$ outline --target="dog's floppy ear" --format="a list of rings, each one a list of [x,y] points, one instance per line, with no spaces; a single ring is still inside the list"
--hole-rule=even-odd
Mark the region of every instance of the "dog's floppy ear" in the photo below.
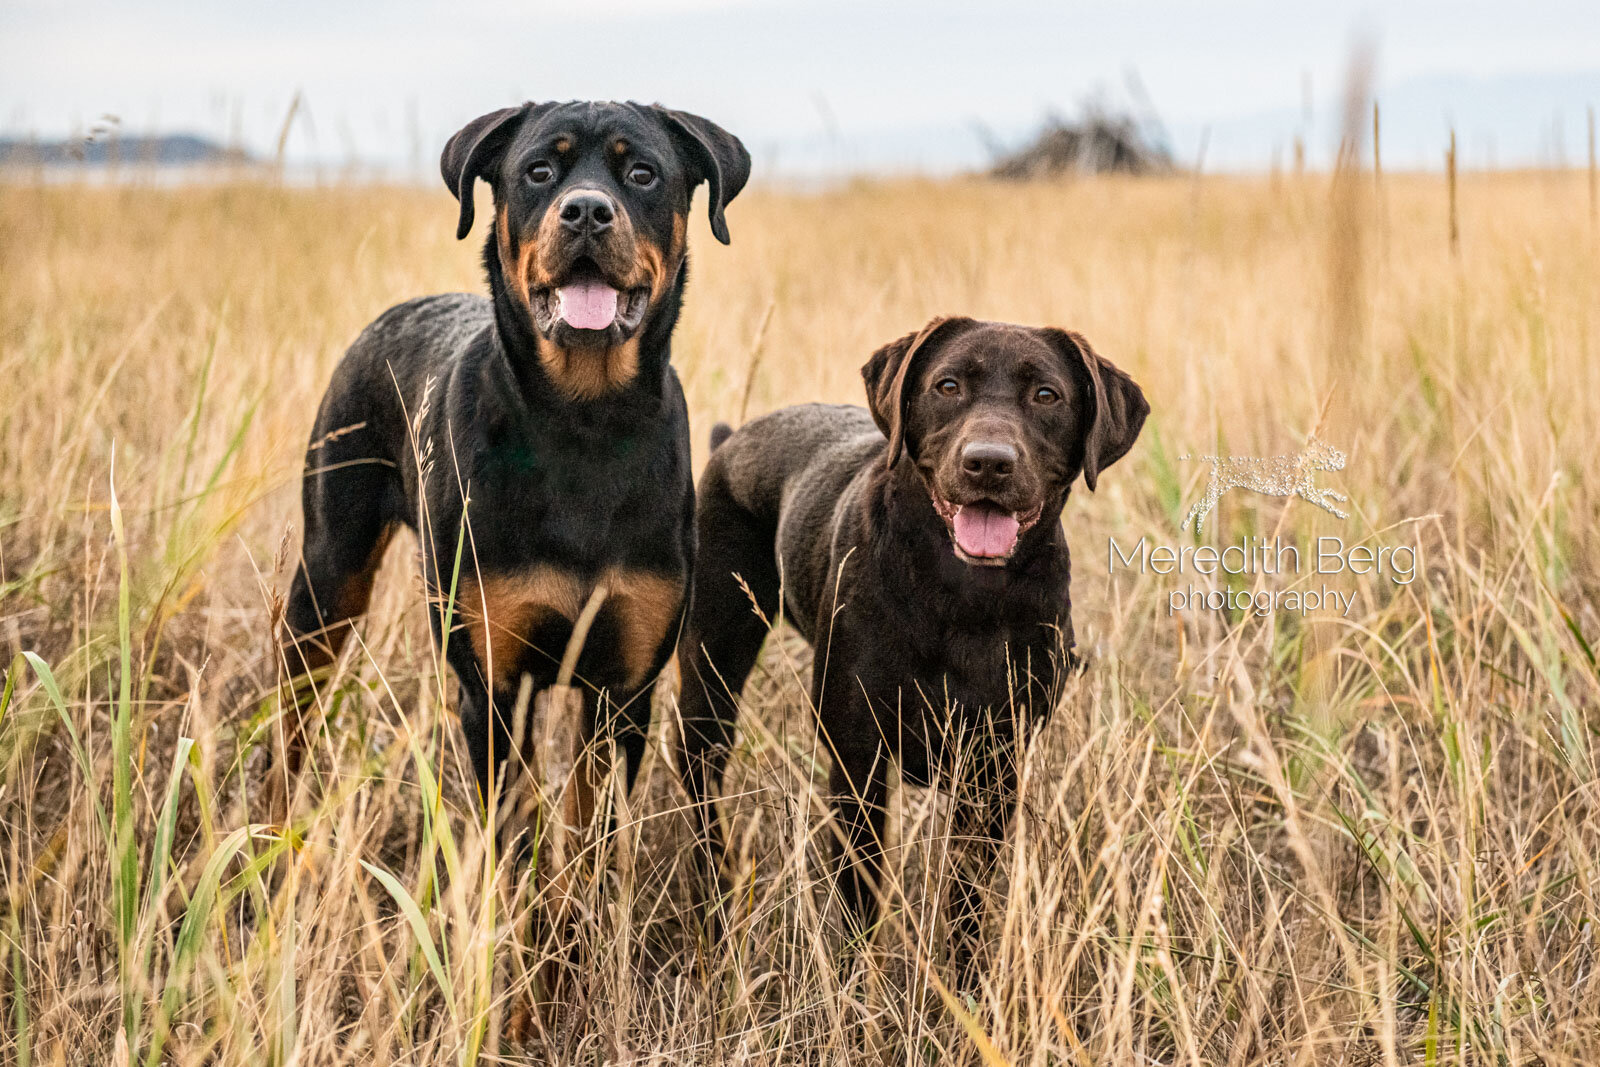
[[[908,334],[878,349],[862,368],[869,409],[877,425],[888,439],[887,466],[892,469],[898,462],[904,450],[904,424],[910,399],[905,388],[908,378],[914,378],[912,368],[921,353],[932,350],[930,343],[937,334],[948,335],[957,328],[973,321],[965,317],[935,317],[920,330]]]
[[[517,107],[505,108],[480,116],[470,122],[449,139],[441,156],[441,173],[446,185],[459,202],[460,210],[457,234],[458,240],[465,238],[471,230],[474,219],[473,186],[476,178],[489,175],[499,161],[517,127],[516,120],[531,109],[531,103]]]
[[[1150,410],[1142,389],[1124,372],[1096,353],[1081,334],[1054,328],[1041,330],[1067,361],[1086,372],[1093,405],[1090,424],[1084,435],[1083,475],[1086,486],[1093,492],[1099,473],[1124,456],[1132,447]]]
[[[709,216],[711,229],[717,240],[726,245],[730,240],[723,209],[744,187],[750,175],[751,161],[749,154],[739,139],[717,125],[696,115],[652,105],[651,109],[665,125],[690,172],[690,193],[702,180],[709,184]]]

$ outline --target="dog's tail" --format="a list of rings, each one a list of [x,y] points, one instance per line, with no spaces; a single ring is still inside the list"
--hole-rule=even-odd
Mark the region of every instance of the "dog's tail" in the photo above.
[[[728,423],[719,421],[713,427],[710,434],[710,447],[713,452],[717,449],[733,434],[734,430]]]

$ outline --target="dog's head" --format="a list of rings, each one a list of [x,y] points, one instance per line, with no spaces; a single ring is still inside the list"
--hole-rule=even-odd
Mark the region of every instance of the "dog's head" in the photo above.
[[[949,528],[955,554],[969,564],[1000,566],[1013,556],[1022,535],[1052,507],[1057,507],[1080,472],[1092,491],[1101,472],[1130,450],[1150,409],[1140,388],[1129,376],[1095,353],[1080,335],[1055,328],[1038,328],[944,317],[878,350],[863,369],[870,410],[889,441],[888,462],[891,468],[907,457],[923,477],[935,508]]]
[[[748,180],[751,159],[738,139],[704,118],[656,106],[630,103],[567,102],[523,105],[480,116],[451,137],[440,160],[444,181],[460,203],[458,239],[468,235],[474,220],[473,183],[482,177],[493,190],[496,220],[487,256],[497,263],[503,285],[530,327],[547,372],[567,393],[586,398],[626,384],[637,370],[637,338],[659,309],[670,304],[674,314],[686,251],[685,234],[692,193],[701,182],[708,184],[711,229],[720,242],[729,242],[724,209]]]

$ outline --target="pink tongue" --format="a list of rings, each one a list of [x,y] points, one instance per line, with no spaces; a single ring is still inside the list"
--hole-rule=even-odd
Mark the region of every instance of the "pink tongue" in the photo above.
[[[560,303],[559,315],[570,326],[576,329],[605,329],[611,326],[616,316],[618,299],[618,291],[598,280],[588,280],[559,287],[557,291]]]
[[[955,539],[963,552],[972,557],[1002,557],[1010,554],[1017,542],[1020,524],[1013,515],[990,506],[979,504],[960,507],[956,512],[953,523]]]

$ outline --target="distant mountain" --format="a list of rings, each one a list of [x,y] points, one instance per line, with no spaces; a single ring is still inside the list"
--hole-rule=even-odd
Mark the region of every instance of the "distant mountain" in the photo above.
[[[0,137],[0,166],[104,166],[114,163],[133,163],[166,166],[226,165],[250,163],[253,158],[242,149],[226,147],[203,137],[187,134],[42,141]]]

